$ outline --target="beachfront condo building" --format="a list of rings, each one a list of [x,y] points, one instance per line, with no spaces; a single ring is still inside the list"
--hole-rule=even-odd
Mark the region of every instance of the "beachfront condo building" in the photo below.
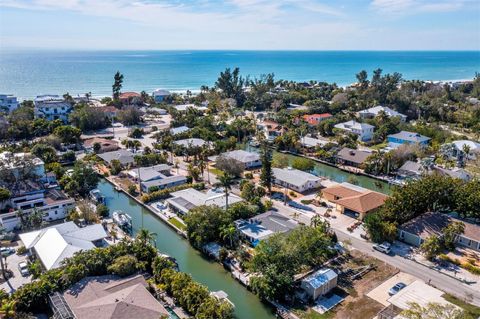
[[[4,109],[10,112],[16,109],[19,105],[18,100],[17,102],[17,97],[14,96],[9,94],[0,94],[0,109]]]
[[[44,118],[51,121],[54,120],[59,119],[66,123],[68,122],[68,117],[73,109],[72,105],[63,98],[57,95],[43,95],[37,96],[34,100],[34,110],[36,118]]]

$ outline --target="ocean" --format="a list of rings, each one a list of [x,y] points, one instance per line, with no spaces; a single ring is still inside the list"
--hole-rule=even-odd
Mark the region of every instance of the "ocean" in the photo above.
[[[13,94],[22,99],[32,98],[42,94],[63,94],[67,92],[73,95],[91,92],[93,96],[110,96],[114,73],[118,70],[124,74],[123,91],[145,91],[150,93],[158,87],[174,91],[199,90],[201,85],[212,86],[221,71],[228,67],[233,68],[238,66],[243,76],[257,77],[262,74],[274,73],[276,79],[303,81],[315,80],[319,81],[334,82],[341,86],[349,85],[355,81],[355,74],[364,69],[371,74],[374,69],[381,68],[385,73],[400,72],[405,79],[436,80],[457,80],[472,79],[476,71],[480,71],[480,51],[81,51],[61,51],[27,50],[17,51],[0,49],[0,94]]]

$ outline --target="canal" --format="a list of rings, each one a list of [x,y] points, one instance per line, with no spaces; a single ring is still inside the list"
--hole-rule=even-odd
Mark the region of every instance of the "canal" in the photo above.
[[[133,230],[134,234],[143,227],[156,234],[156,246],[160,252],[164,253],[176,258],[181,271],[191,274],[195,280],[207,286],[210,291],[223,290],[228,294],[229,298],[235,305],[235,314],[238,319],[253,319],[276,318],[271,308],[264,304],[253,294],[231,277],[230,273],[217,263],[207,260],[197,251],[193,249],[187,241],[151,213],[122,192],[117,192],[112,185],[102,178],[98,187],[107,200],[107,205],[110,211],[121,210],[128,213],[132,218]]]
[[[387,194],[391,194],[391,185],[384,181],[379,180],[363,175],[356,175],[342,170],[336,167],[328,165],[309,159],[307,159],[314,163],[314,169],[310,172],[316,175],[325,177],[329,179],[340,183],[349,181],[353,178],[358,185],[368,189],[380,192]],[[273,150],[273,158],[279,157],[283,157],[287,158],[290,166],[293,164],[294,159],[299,158],[300,156],[291,154],[283,153]],[[259,152],[259,148],[252,147],[248,145],[244,145],[240,147],[248,151],[255,152]]]

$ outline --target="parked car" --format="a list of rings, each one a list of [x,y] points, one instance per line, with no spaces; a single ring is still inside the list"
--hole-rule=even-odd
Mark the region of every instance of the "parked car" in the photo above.
[[[4,257],[14,254],[17,251],[14,248],[10,247],[1,247],[0,250],[0,254]]]
[[[18,268],[22,276],[23,276],[25,277],[30,275],[27,262],[23,261],[18,264]]]
[[[387,242],[385,242],[381,244],[374,244],[373,247],[376,250],[382,252],[386,254],[389,254],[391,251],[391,244]]]
[[[406,284],[400,282],[396,284],[387,292],[391,295],[391,296],[396,294],[401,290],[406,287]]]

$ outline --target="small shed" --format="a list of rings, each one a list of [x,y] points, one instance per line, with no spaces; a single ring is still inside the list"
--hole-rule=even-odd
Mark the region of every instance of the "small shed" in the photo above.
[[[337,286],[337,282],[338,276],[332,269],[324,268],[317,271],[311,275],[307,277],[301,281],[301,287],[308,295],[311,299],[315,300],[319,297],[325,295]]]

